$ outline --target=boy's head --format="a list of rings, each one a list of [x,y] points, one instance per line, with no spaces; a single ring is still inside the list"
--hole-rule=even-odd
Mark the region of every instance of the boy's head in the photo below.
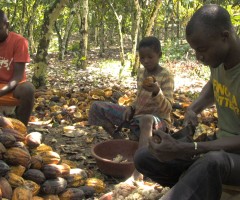
[[[8,33],[9,23],[6,15],[1,9],[0,12],[0,42],[1,42],[5,41],[8,35]]]
[[[196,51],[196,58],[205,64],[211,67],[215,68],[225,61],[227,55],[229,51],[230,45],[230,38],[234,31],[233,28],[228,11],[218,5],[210,4],[202,7],[194,13],[187,25],[186,30],[186,38],[191,47]]]
[[[156,37],[150,36],[148,37],[144,37],[140,42],[138,46],[139,53],[140,59],[141,64],[149,71],[153,71],[158,65],[160,57],[161,59],[162,54],[160,41]]]

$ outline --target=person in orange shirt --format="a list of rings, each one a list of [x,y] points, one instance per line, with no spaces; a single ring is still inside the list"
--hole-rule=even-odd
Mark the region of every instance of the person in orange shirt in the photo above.
[[[31,83],[26,81],[26,63],[30,63],[30,57],[28,51],[28,41],[22,36],[13,32],[9,32],[9,24],[8,19],[4,11],[0,10],[0,106],[16,106],[15,113],[16,113],[16,117],[26,125],[28,124],[28,121],[31,114],[34,103],[34,87]]]

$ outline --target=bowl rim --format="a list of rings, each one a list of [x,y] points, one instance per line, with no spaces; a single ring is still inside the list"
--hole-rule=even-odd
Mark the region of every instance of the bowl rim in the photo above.
[[[130,161],[123,162],[117,163],[119,162],[115,162],[109,159],[103,158],[97,155],[94,151],[95,148],[101,144],[106,143],[112,141],[129,141],[133,143],[137,143],[139,142],[125,139],[111,139],[109,140],[103,141],[95,144],[91,149],[91,152],[94,157],[102,161],[106,161],[112,164],[116,164],[127,165],[135,163],[133,162],[135,161],[132,161],[128,162]]]

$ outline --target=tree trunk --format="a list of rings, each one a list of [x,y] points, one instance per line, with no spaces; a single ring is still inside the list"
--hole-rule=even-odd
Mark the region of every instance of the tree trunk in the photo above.
[[[36,0],[33,5],[30,13],[29,14],[30,16],[26,25],[25,32],[26,36],[27,35],[29,43],[29,48],[30,54],[34,54],[36,52],[36,48],[33,35],[34,35],[33,32],[33,26],[35,15],[37,9],[39,4],[39,0]]]
[[[148,22],[147,28],[145,34],[145,36],[150,36],[152,32],[152,27],[153,29],[154,23],[156,18],[161,5],[161,0],[157,0],[155,3],[154,9],[153,10],[151,14],[151,16]]]
[[[38,88],[42,86],[46,86],[46,81],[47,61],[48,51],[50,40],[52,35],[52,31],[54,24],[58,17],[60,13],[63,9],[68,0],[56,0],[50,9],[45,12],[44,15],[44,21],[42,25],[42,36],[39,42],[38,48],[35,60],[34,73],[32,79],[32,81],[35,87]]]
[[[106,7],[104,3],[104,1],[102,1],[101,8],[100,6],[101,12],[99,12],[100,18],[99,16],[100,21],[99,34],[100,38],[99,36],[99,43],[100,49],[99,54],[100,58],[101,56],[102,58],[105,51],[105,27],[104,29],[105,22],[104,15]]]
[[[63,27],[61,28],[65,31],[60,31],[60,29],[57,24],[56,22],[55,24],[55,28],[58,36],[59,46],[59,60],[64,60],[64,58],[68,45],[68,41],[72,27],[75,17],[76,12],[75,8],[78,6],[79,2],[78,2],[74,4],[73,3],[71,10],[70,8],[69,18],[68,16],[66,27]],[[60,33],[63,32],[62,34]]]
[[[82,7],[81,11],[82,15],[80,31],[81,38],[80,39],[80,50],[78,59],[77,63],[77,67],[82,69],[86,69],[87,65],[87,61],[88,39],[88,8],[89,10],[88,4],[88,0],[84,0],[80,3],[82,3]]]
[[[139,31],[140,27],[141,13],[141,8],[138,0],[134,0],[135,7],[136,11],[136,15],[134,20],[132,21],[135,22],[132,28],[133,30],[133,38],[132,55],[131,62],[132,70],[131,75],[134,76],[135,76],[140,65],[139,60],[138,52],[136,51],[138,42]]]
[[[121,69],[120,67],[119,77],[121,77],[121,74],[124,68],[125,62],[124,55],[125,57],[124,48],[123,41],[122,26],[122,15],[118,15],[113,6],[112,2],[111,2],[108,0],[109,4],[113,11],[118,23],[118,27],[120,42],[120,55]]]

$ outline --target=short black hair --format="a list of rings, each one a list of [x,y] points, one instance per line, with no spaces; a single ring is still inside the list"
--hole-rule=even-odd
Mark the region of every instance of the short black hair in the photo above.
[[[8,22],[8,19],[4,11],[0,9],[0,21],[3,22]]]
[[[186,35],[188,36],[192,34],[197,27],[198,26],[204,26],[205,30],[209,32],[218,32],[223,30],[227,30],[231,31],[233,26],[232,25],[230,16],[227,10],[220,6],[215,4],[209,4],[203,6],[195,12],[188,23],[186,27]]]
[[[157,38],[153,36],[147,36],[149,37],[144,37],[140,42],[139,41],[138,50],[143,47],[149,47],[153,48],[153,49],[156,53],[160,53],[161,51],[161,44],[158,38]]]

